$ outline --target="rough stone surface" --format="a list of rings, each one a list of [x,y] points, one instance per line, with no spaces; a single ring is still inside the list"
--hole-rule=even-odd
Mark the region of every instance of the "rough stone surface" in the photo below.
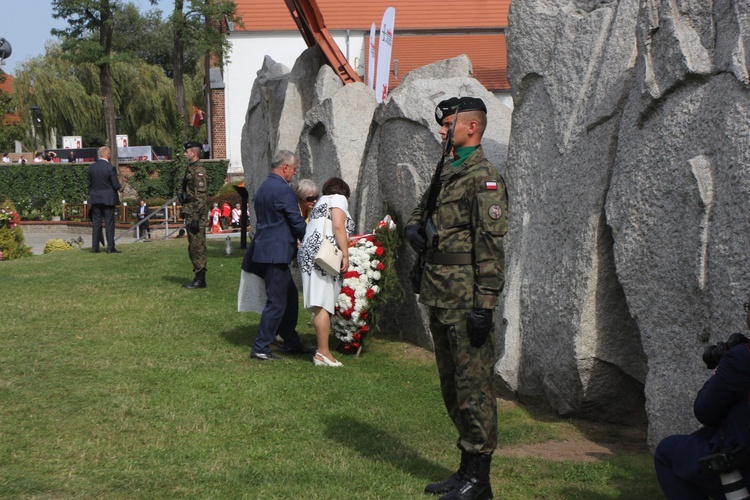
[[[515,104],[507,170],[513,218],[506,250],[509,260],[505,305],[507,324],[497,370],[521,399],[541,400],[560,413],[630,423],[649,418],[649,443],[653,446],[666,435],[694,430],[698,425],[692,414],[692,400],[708,374],[700,359],[703,347],[744,329],[742,305],[748,291],[750,240],[747,215],[750,190],[750,95],[748,87],[748,0],[715,2],[514,0],[509,17],[508,45],[509,73]]]
[[[242,161],[245,174],[245,185],[250,195],[250,204],[257,188],[267,175],[271,159],[277,148],[277,132],[287,90],[289,69],[283,65],[266,56],[262,67],[258,72],[251,92],[246,119],[242,134]],[[251,210],[251,217],[250,223],[253,228],[255,224],[255,212]]]
[[[315,45],[304,51],[296,61],[289,76],[289,82],[287,88],[282,113],[278,125],[277,149],[283,149],[295,151],[304,122],[305,115],[313,106],[320,95],[316,90],[315,83],[321,68],[326,63],[319,46]]]
[[[300,164],[300,178],[312,178],[320,187],[326,179],[334,176],[339,177],[346,181],[353,194],[349,200],[350,207],[357,207],[357,185],[365,146],[372,116],[377,104],[372,90],[362,83],[354,83],[338,88],[341,89],[306,113],[304,126],[299,137],[298,151]]]

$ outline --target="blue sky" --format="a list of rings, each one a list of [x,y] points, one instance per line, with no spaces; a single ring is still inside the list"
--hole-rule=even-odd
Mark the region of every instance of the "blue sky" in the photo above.
[[[4,61],[2,68],[4,72],[14,75],[17,65],[30,58],[43,54],[45,43],[50,40],[57,40],[50,33],[51,28],[65,28],[65,21],[52,18],[51,2],[44,0],[1,0],[0,7],[2,14],[2,23],[0,23],[0,38],[4,38],[12,45],[12,55]],[[172,10],[173,2],[169,0],[159,0],[157,6],[166,13]],[[129,0],[143,11],[152,9],[148,0]]]

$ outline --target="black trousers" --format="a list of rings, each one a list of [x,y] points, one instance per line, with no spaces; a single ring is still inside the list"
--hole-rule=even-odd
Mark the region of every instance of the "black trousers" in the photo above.
[[[114,206],[95,204],[91,206],[93,227],[92,236],[92,250],[98,251],[100,243],[104,243],[100,241],[102,229],[102,222],[104,219],[106,233],[107,247],[109,251],[115,248],[114,237],[115,232],[114,211]]]

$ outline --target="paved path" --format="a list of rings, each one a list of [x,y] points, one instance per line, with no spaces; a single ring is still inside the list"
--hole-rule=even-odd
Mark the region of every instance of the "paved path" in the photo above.
[[[38,255],[42,254],[47,240],[59,238],[68,241],[80,237],[83,241],[82,248],[91,248],[91,231],[90,227],[82,227],[79,231],[53,232],[37,232],[27,228],[22,225],[24,229],[24,244],[32,248],[32,253]],[[225,239],[229,235],[234,243],[240,241],[240,232],[228,233],[214,234],[209,233],[206,235],[207,239]],[[118,246],[135,242],[135,238],[131,235],[125,235],[116,242],[117,247]]]

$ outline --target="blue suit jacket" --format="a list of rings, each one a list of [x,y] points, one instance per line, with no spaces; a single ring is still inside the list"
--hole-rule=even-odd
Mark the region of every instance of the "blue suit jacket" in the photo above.
[[[304,239],[306,224],[300,213],[297,197],[294,191],[282,177],[271,172],[255,193],[254,202],[254,207],[256,215],[256,234],[247,252],[242,266],[244,270],[251,272],[251,263],[262,263],[289,264],[296,254],[298,241]]]

